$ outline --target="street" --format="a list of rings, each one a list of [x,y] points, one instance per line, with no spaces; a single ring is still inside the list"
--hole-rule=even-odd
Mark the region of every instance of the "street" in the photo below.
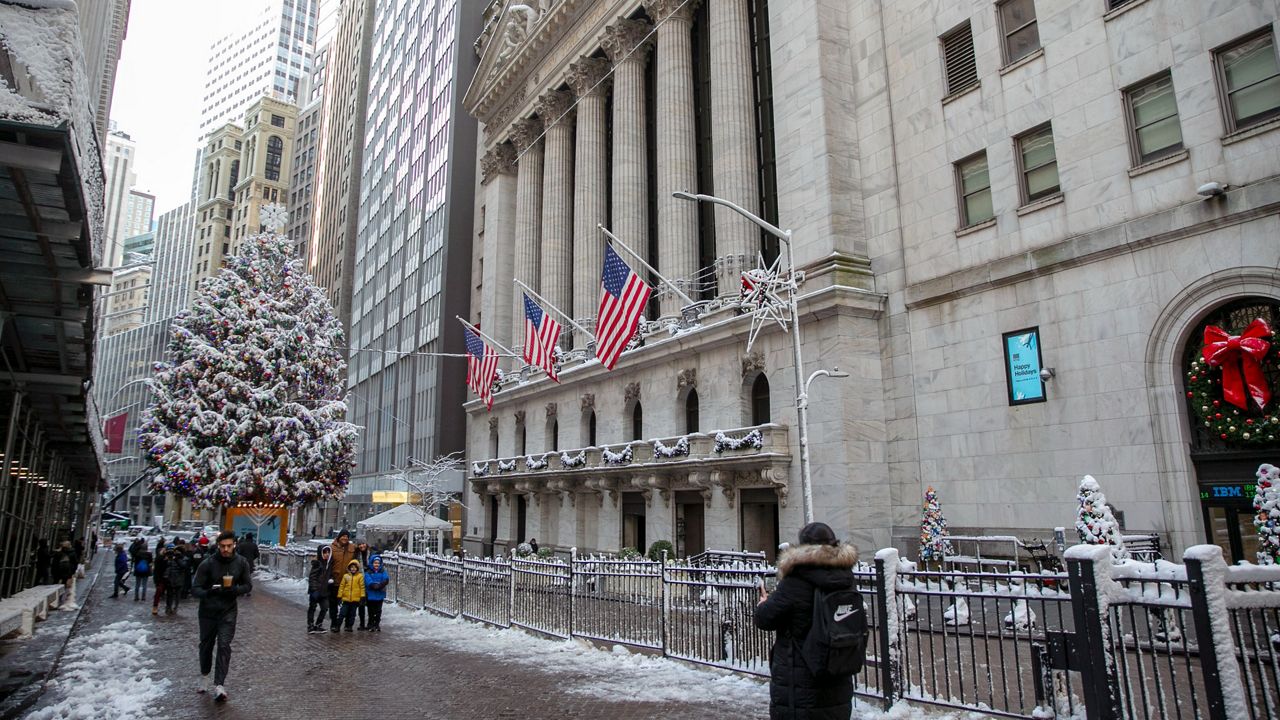
[[[150,718],[317,718],[340,717],[420,718],[610,718],[614,720],[687,717],[736,719],[767,716],[767,689],[758,681],[690,667],[663,659],[585,648],[581,643],[543,640],[518,631],[500,630],[388,607],[381,633],[305,634],[305,587],[297,581],[267,581],[260,571],[252,597],[241,600],[231,670],[228,679],[229,702],[220,706],[194,691],[198,680],[196,601],[185,600],[177,616],[152,616],[150,602],[110,598],[110,577],[102,575],[91,592],[53,681],[29,718],[144,716]]]

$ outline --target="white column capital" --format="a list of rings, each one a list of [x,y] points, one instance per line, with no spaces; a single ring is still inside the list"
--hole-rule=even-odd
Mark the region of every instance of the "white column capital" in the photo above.
[[[654,20],[656,24],[671,20],[686,22],[692,22],[695,3],[689,0],[645,0],[644,5],[646,11]]]
[[[643,60],[646,53],[652,48],[653,44],[648,35],[654,27],[649,23],[642,20],[620,19],[605,29],[605,34],[601,41],[601,46],[613,64],[617,65],[629,57]],[[634,49],[636,54],[631,54]]]
[[[516,171],[516,150],[510,142],[499,144],[485,153],[481,160],[482,184],[488,184],[495,176],[503,174],[514,175]]]
[[[574,96],[566,92],[553,90],[546,93],[539,98],[536,105],[536,110],[546,128],[550,129],[563,121],[567,125],[573,121],[574,101]]]
[[[528,149],[534,145],[541,136],[544,128],[542,118],[524,118],[513,123],[510,134],[510,138],[518,155],[523,155]]]
[[[606,79],[613,68],[607,59],[584,56],[570,65],[566,81],[575,96],[580,98],[589,94],[603,94],[607,87]]]

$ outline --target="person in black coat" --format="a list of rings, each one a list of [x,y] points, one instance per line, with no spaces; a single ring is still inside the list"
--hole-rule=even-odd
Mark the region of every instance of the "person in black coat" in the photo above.
[[[776,632],[771,653],[770,720],[846,720],[851,716],[853,689],[851,676],[819,679],[811,672],[801,655],[801,647],[812,624],[814,588],[828,592],[854,588],[854,577],[851,571],[859,556],[855,547],[839,542],[831,528],[823,523],[810,523],[800,530],[798,545],[783,552],[778,561],[778,585],[773,593],[767,594],[761,588],[761,597],[754,614],[755,624],[759,629]]]
[[[51,578],[52,552],[49,547],[47,539],[41,538],[38,542],[37,548],[35,552],[35,569],[36,573],[35,584],[40,585],[50,584]]]

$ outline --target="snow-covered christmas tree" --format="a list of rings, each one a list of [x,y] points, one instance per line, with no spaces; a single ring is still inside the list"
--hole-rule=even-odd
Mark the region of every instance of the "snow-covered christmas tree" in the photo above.
[[[286,237],[272,232],[247,238],[238,255],[230,257],[218,275],[202,282],[190,307],[173,322],[165,363],[157,364],[153,387],[159,397],[145,412],[139,438],[151,465],[159,471],[151,489],[178,494],[206,507],[254,502],[293,504],[342,496],[354,463],[357,429],[345,420],[347,407],[343,400],[346,341],[328,299],[305,272]],[[262,217],[269,228],[280,229],[282,208],[269,205]]]
[[[941,561],[947,554],[951,554],[951,548],[948,540],[949,532],[946,519],[941,509],[935,489],[931,486],[926,490],[922,513],[920,543],[920,560],[925,562],[930,561]]]
[[[1254,524],[1258,534],[1258,563],[1264,565],[1273,565],[1280,564],[1280,491],[1280,469],[1273,465],[1264,463],[1257,470],[1254,502],[1255,514]]]
[[[1079,507],[1076,525],[1082,544],[1105,545],[1113,545],[1112,554],[1116,561],[1128,559],[1128,554],[1123,544],[1118,524],[1097,481],[1091,476],[1087,475],[1082,478],[1079,488],[1078,497]]]

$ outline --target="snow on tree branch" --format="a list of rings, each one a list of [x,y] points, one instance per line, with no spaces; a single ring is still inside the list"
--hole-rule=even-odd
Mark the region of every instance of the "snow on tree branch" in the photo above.
[[[218,275],[202,282],[190,308],[174,320],[167,352],[169,362],[158,365],[155,385],[159,399],[145,411],[139,439],[151,465],[161,471],[152,486],[155,491],[173,492],[205,507],[257,501],[290,504],[341,497],[354,464],[357,427],[345,421],[347,407],[343,400],[346,341],[328,299],[303,270],[284,236],[267,234],[250,237],[239,255],[231,257]]]

